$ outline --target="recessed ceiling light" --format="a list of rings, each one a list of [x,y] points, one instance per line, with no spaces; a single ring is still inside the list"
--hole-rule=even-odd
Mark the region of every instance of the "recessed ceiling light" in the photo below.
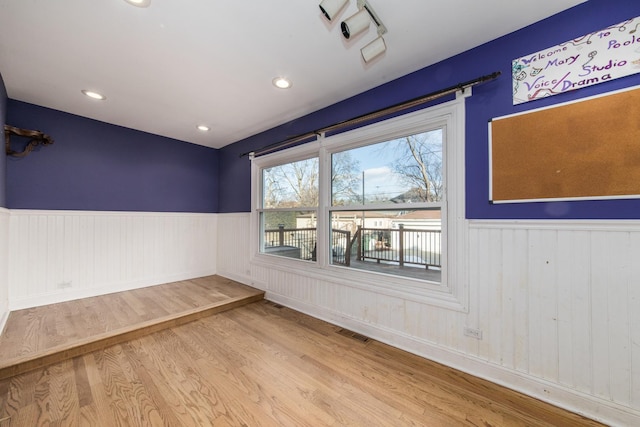
[[[205,125],[199,125],[198,124],[197,129],[203,132],[206,132],[210,130],[210,127]]]
[[[275,77],[272,82],[277,88],[284,89],[290,88],[293,84],[287,78],[281,77]]]
[[[106,98],[107,97],[97,92],[89,90],[82,90],[81,92],[88,97],[98,100],[105,100]]]
[[[138,7],[145,8],[149,6],[151,0],[125,0],[126,2],[130,4]]]

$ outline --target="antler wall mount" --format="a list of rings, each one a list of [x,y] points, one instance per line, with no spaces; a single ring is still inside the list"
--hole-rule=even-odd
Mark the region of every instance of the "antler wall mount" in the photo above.
[[[8,156],[17,157],[24,157],[30,153],[34,148],[40,145],[49,145],[54,143],[53,139],[48,135],[40,131],[22,129],[12,126],[6,125],[4,126],[5,140],[5,151]],[[29,138],[31,139],[22,151],[15,151],[11,149],[10,142],[11,135]]]

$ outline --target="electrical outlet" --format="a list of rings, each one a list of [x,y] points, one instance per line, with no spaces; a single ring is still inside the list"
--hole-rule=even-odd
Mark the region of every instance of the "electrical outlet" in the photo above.
[[[60,289],[63,289],[72,287],[72,282],[70,281],[66,282],[63,282],[59,283],[57,287]]]
[[[464,335],[470,337],[480,340],[482,340],[482,332],[481,330],[468,327],[465,327],[463,331]]]

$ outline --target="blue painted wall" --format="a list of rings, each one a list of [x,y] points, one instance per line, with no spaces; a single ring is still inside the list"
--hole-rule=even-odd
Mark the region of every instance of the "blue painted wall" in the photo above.
[[[640,15],[640,0],[591,0],[569,10],[491,42],[294,121],[223,148],[220,153],[222,185],[220,191],[220,212],[246,212],[250,210],[250,163],[247,157],[239,158],[240,154],[283,140],[291,136],[309,131],[442,89],[496,71],[502,71],[502,76],[497,80],[474,88],[474,95],[467,100],[466,151],[467,160],[466,181],[467,218],[494,219],[596,218],[621,219],[640,218],[640,200],[549,202],[491,205],[489,201],[488,140],[487,123],[492,118],[576,99],[640,84],[640,74],[517,106],[512,106],[511,60],[610,26]],[[423,48],[428,50],[429,44],[425,43]]]
[[[0,149],[0,207],[6,207],[6,160],[5,162],[6,156],[4,146],[4,127],[6,119],[7,97],[6,89],[1,74],[0,75],[0,128],[2,137],[2,149]]]
[[[218,150],[129,129],[30,104],[9,99],[7,105],[7,123],[17,127],[41,131],[54,138],[55,144],[39,148],[24,158],[7,157],[7,184],[6,205],[12,209],[45,209],[80,210],[179,212],[218,212]]]

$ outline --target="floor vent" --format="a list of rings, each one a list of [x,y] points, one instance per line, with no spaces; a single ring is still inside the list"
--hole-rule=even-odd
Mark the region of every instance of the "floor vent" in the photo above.
[[[364,343],[368,342],[370,339],[367,337],[358,333],[357,333],[343,328],[336,331],[340,334],[344,336],[352,338]]]
[[[268,304],[275,308],[280,309],[284,308],[284,306],[280,304],[270,301],[268,301]]]

